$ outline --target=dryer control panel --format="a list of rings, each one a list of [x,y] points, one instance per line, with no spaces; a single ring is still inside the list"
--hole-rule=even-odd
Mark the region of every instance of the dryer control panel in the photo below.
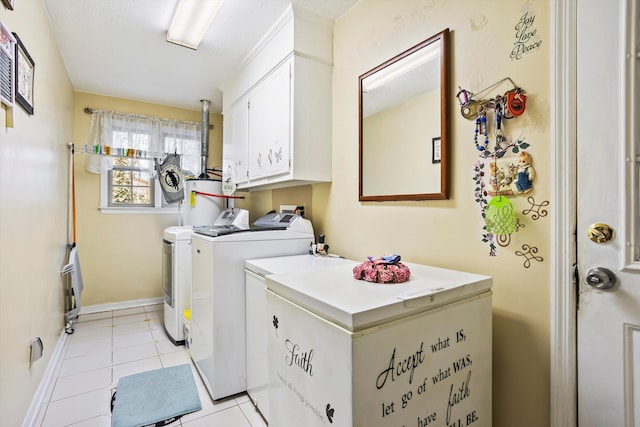
[[[229,208],[222,211],[216,219],[214,223],[214,227],[225,226],[234,226],[240,228],[248,228],[249,224],[249,215],[248,211],[244,209],[233,208]]]
[[[287,227],[294,223],[300,217],[296,214],[288,213],[269,213],[255,221],[253,225],[257,227]]]

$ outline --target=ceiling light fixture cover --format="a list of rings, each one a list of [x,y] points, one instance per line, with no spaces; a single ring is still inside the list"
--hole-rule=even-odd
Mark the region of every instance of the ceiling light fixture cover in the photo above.
[[[166,41],[196,50],[210,26],[215,16],[219,10],[222,4],[222,0],[180,0],[168,31]]]

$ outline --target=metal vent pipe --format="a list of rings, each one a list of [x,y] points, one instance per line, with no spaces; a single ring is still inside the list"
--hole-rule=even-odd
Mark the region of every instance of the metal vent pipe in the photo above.
[[[209,119],[210,101],[205,99],[201,99],[202,107],[202,114],[201,137],[201,172],[198,178],[201,179],[209,179],[207,172],[207,162],[209,147]]]

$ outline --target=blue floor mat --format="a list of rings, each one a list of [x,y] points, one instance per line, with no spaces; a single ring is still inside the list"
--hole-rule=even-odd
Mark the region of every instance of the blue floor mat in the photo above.
[[[158,426],[165,425],[178,419],[183,415],[203,409],[200,401],[190,365],[185,364],[177,366],[144,372],[120,378],[112,402],[112,414],[111,423],[112,427],[129,427]]]

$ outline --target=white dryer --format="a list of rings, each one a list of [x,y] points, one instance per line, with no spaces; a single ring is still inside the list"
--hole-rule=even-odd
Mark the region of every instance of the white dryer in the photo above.
[[[250,228],[226,227],[213,227],[194,230],[192,237],[192,295],[191,318],[191,357],[211,397],[215,400],[246,391],[246,358],[245,285],[245,260],[259,258],[306,254],[314,240],[313,227],[309,221],[295,214],[270,213],[260,218]],[[233,215],[233,209],[225,210]]]

